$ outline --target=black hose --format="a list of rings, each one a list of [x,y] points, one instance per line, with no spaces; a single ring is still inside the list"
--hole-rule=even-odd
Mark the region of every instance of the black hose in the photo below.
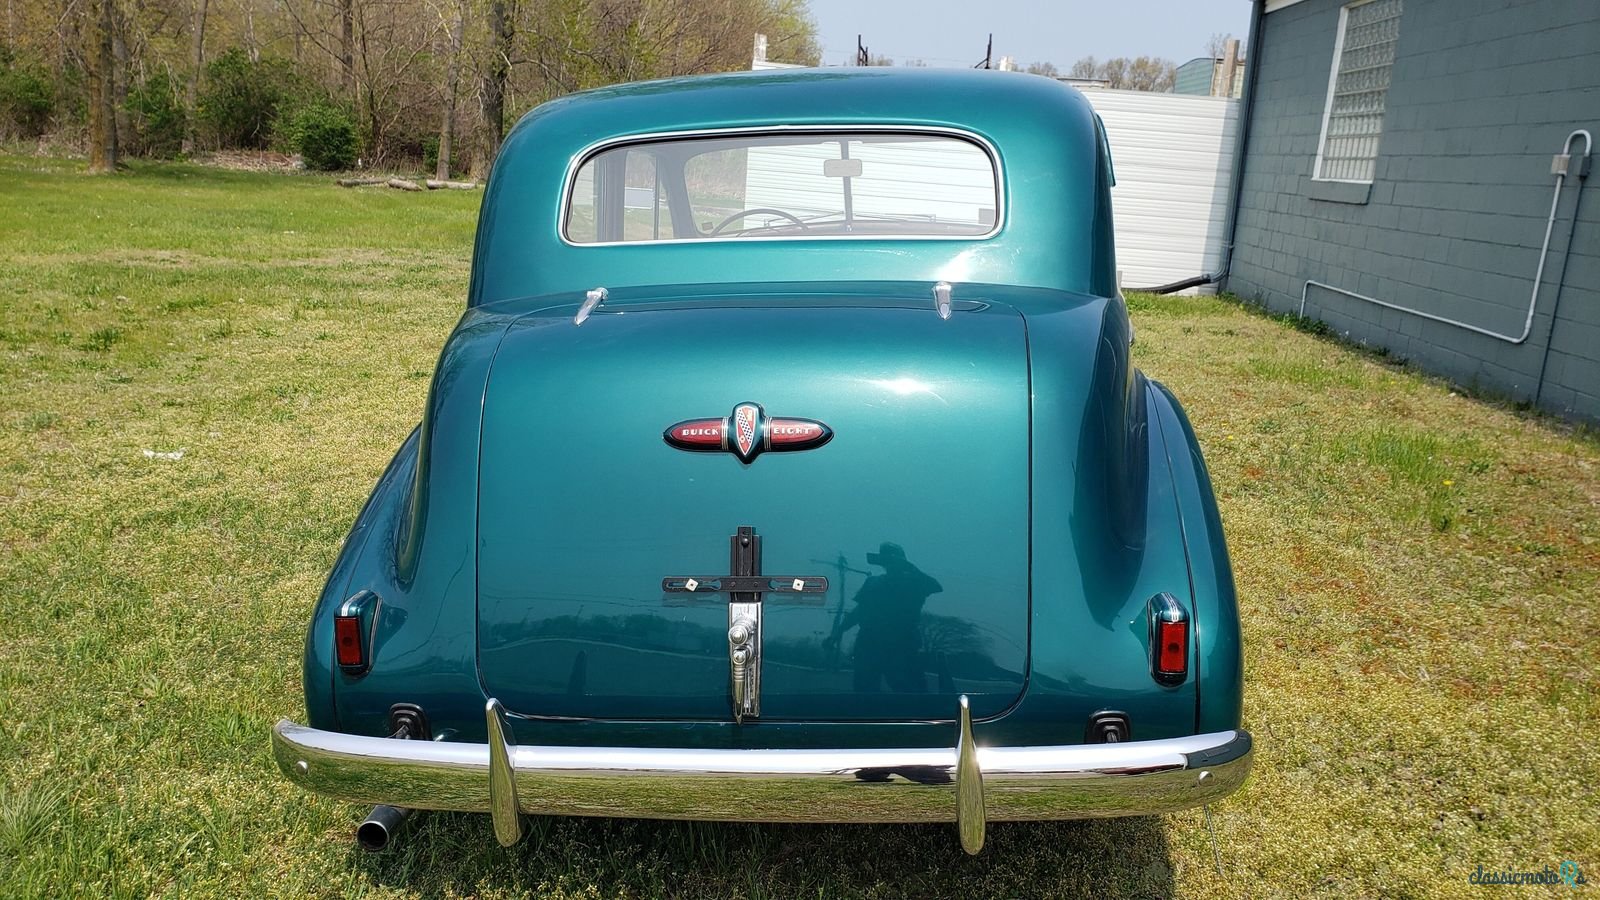
[[[1127,290],[1145,293],[1168,294],[1189,288],[1215,283],[1218,276],[1210,275],[1200,275],[1159,286],[1138,288],[1127,288]]]

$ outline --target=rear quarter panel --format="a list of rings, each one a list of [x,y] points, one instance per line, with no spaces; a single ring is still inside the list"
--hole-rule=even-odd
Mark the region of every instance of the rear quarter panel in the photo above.
[[[1193,677],[1174,687],[1157,684],[1150,673],[1146,604],[1152,595],[1166,590],[1190,606],[1192,597],[1179,508],[1160,428],[1152,422],[1151,389],[1129,360],[1129,327],[1125,306],[1115,297],[1076,304],[1025,302],[1033,381],[1032,542],[1033,598],[1029,690],[1013,713],[995,726],[1011,743],[1080,741],[1091,714],[1107,709],[1128,713],[1135,741],[1193,734],[1196,720],[1196,682]]]
[[[1240,617],[1233,574],[1215,494],[1194,430],[1176,397],[1163,385],[1150,381],[1150,403],[1166,449],[1189,561],[1195,633],[1198,694],[1197,732],[1203,733],[1237,728],[1241,724],[1244,668]]]

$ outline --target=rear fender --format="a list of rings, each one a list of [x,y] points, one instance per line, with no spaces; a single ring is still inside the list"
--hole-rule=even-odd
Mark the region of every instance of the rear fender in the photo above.
[[[1193,603],[1176,494],[1159,428],[1152,425],[1151,388],[1130,363],[1128,314],[1120,298],[1106,298],[1091,302],[1027,310],[1033,397],[1033,483],[1031,668],[1027,693],[1013,714],[994,724],[1018,741],[1081,741],[1091,715],[1111,709],[1129,714],[1134,741],[1195,734],[1195,678],[1174,686],[1157,683],[1151,672],[1147,605],[1154,594],[1169,591],[1187,607]]]
[[[1191,576],[1198,691],[1197,732],[1237,729],[1241,722],[1243,686],[1242,640],[1234,579],[1213,488],[1194,431],[1176,398],[1161,383],[1149,382],[1150,405],[1165,444],[1180,515]]]
[[[337,730],[339,720],[334,695],[338,669],[334,657],[333,620],[342,604],[355,593],[348,586],[362,572],[362,582],[376,582],[364,572],[372,568],[373,536],[378,535],[377,545],[392,548],[394,536],[415,476],[419,428],[414,428],[390,461],[341,545],[339,554],[314,609],[308,629],[304,654],[303,676],[309,725],[315,728]],[[382,606],[378,610],[380,627],[384,624]]]
[[[441,353],[420,426],[398,451],[355,524],[314,611],[305,649],[304,680],[309,722],[315,727],[369,735],[388,734],[387,710],[397,699],[423,706],[438,730],[453,729],[464,739],[481,739],[484,731],[483,698],[476,673],[475,644],[477,471],[480,409],[490,361],[511,316],[481,309],[468,309]],[[341,602],[365,590],[380,598],[367,671],[356,676],[343,672],[333,663],[332,621]]]

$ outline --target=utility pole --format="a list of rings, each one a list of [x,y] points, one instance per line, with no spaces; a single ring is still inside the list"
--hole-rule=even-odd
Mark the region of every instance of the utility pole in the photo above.
[[[870,57],[868,49],[862,42],[862,35],[858,34],[858,42],[855,66],[870,66]]]
[[[985,56],[981,62],[973,66],[973,68],[986,69],[992,69],[992,32],[988,36]]]
[[[811,563],[834,566],[836,573],[836,582],[838,589],[838,600],[833,618],[833,626],[829,636],[836,641],[840,636],[840,630],[844,616],[844,607],[846,594],[845,573],[854,573],[869,577],[871,572],[851,567],[846,556],[841,551],[835,560],[810,559]],[[829,652],[829,664],[837,664],[839,649],[835,643]]]

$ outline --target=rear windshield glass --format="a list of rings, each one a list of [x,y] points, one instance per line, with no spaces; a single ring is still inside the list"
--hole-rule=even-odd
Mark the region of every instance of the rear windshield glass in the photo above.
[[[806,133],[802,134],[755,134],[633,143],[601,150],[580,164],[567,196],[564,224],[566,239],[578,243],[853,236],[866,238],[984,236],[996,230],[1000,183],[991,155],[978,143],[949,135],[916,134]]]

